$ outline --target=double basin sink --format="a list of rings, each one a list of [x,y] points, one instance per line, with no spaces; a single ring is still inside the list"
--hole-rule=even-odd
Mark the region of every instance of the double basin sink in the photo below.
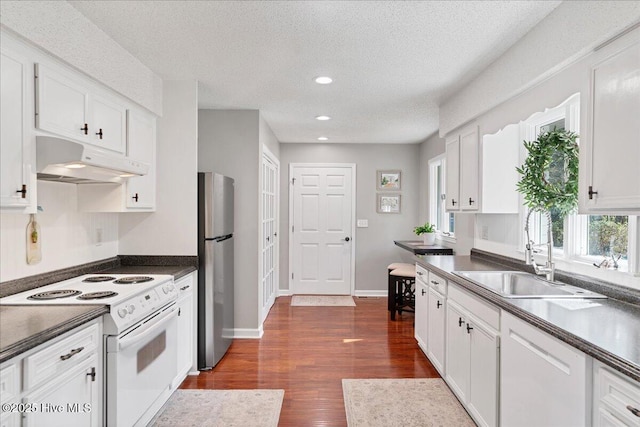
[[[511,271],[456,271],[452,273],[466,279],[488,290],[506,298],[591,298],[607,298],[606,296],[577,287],[560,283],[548,281],[535,275],[523,272]]]

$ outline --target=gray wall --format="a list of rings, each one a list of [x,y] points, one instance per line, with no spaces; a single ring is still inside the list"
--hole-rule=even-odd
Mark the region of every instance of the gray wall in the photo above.
[[[285,291],[289,289],[289,217],[289,163],[356,163],[356,218],[369,220],[369,228],[357,228],[354,240],[356,247],[355,263],[356,293],[363,294],[379,294],[387,291],[386,268],[389,263],[399,261],[411,262],[410,254],[394,245],[393,240],[412,240],[417,239],[412,229],[420,222],[418,218],[420,165],[419,164],[419,145],[415,144],[390,145],[385,144],[280,144],[281,180],[281,211],[280,289]],[[402,205],[400,214],[377,214],[376,209],[376,173],[378,169],[402,169],[401,185]]]
[[[235,327],[238,334],[259,328],[258,311],[258,207],[259,135],[259,112],[255,110],[199,110],[198,125],[198,171],[214,171],[234,178],[235,182]]]

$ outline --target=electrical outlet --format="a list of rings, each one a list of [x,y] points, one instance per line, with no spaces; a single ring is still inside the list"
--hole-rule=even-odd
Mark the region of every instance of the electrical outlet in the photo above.
[[[100,246],[103,240],[103,229],[101,228],[97,228],[96,231],[96,246]]]
[[[488,240],[489,228],[488,226],[482,226],[481,229],[481,234],[480,238],[484,240]]]

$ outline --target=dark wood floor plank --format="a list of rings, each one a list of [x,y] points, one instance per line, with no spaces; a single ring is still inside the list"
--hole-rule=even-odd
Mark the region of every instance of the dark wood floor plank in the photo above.
[[[341,380],[345,378],[431,378],[439,376],[417,345],[413,335],[413,313],[403,313],[395,322],[389,320],[386,298],[356,298],[356,307],[290,307],[290,297],[280,297],[276,301],[264,325],[264,337],[259,340],[235,340],[224,358],[213,370],[189,377],[182,383],[181,388],[221,389],[285,389],[279,426],[346,426],[346,421]]]

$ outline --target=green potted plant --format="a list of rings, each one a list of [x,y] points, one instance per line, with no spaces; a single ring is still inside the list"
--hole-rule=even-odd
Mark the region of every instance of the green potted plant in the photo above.
[[[436,232],[435,225],[427,222],[423,225],[417,226],[414,229],[415,234],[419,236],[423,235],[423,241],[425,245],[435,245]]]

